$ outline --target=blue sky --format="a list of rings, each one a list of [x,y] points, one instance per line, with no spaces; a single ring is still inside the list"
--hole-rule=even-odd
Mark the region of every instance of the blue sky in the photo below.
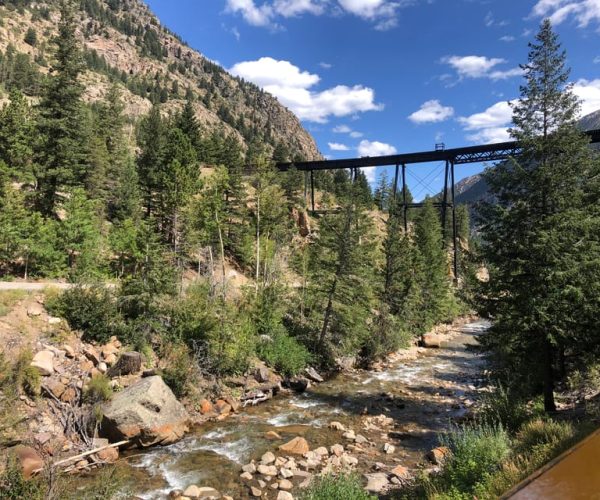
[[[315,138],[322,153],[328,157],[337,158],[431,150],[438,141],[454,147],[483,142],[496,142],[507,139],[506,128],[510,120],[509,100],[517,97],[521,80],[518,64],[526,61],[528,44],[544,17],[551,17],[567,51],[575,92],[582,98],[584,114],[600,108],[600,0],[146,0],[165,25],[182,36],[190,45],[234,73],[256,83],[277,96],[286,106],[296,113]],[[417,199],[440,190],[442,173],[440,165],[422,165],[409,168],[409,184]],[[457,166],[457,179],[479,172],[484,165]]]

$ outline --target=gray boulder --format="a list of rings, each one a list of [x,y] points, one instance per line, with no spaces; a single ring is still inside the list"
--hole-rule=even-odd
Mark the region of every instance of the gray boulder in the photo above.
[[[158,444],[165,445],[175,442],[182,438],[188,430],[189,415],[183,406],[176,398],[170,389],[159,376],[145,378],[121,392],[114,395],[112,399],[103,406],[103,418],[101,426],[101,434],[114,442],[125,440],[130,440],[132,444],[141,447],[147,447]]]

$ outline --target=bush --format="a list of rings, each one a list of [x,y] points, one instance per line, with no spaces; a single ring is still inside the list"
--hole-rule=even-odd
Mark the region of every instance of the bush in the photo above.
[[[12,376],[14,385],[18,390],[22,390],[27,394],[33,397],[38,397],[41,393],[41,377],[38,370],[31,366],[33,355],[30,349],[28,348],[21,351],[13,368],[13,372]]]
[[[565,445],[565,443],[570,443],[575,435],[574,427],[568,422],[559,422],[551,420],[535,419],[523,425],[517,435],[517,452],[522,453],[531,453],[535,455],[545,455],[560,453]]]
[[[318,478],[308,490],[301,497],[302,500],[376,500],[377,497],[369,494],[363,489],[360,479],[357,475],[342,475],[337,477],[330,475],[325,475]]]
[[[0,497],[4,500],[42,500],[46,497],[44,485],[36,478],[26,481],[22,474],[20,466],[15,457],[9,457],[4,469],[0,475]]]
[[[525,403],[514,394],[512,390],[508,389],[504,386],[499,384],[497,387],[493,388],[492,392],[485,393],[482,402],[482,408],[480,415],[483,421],[490,422],[496,422],[502,425],[506,429],[512,432],[518,430],[528,418],[528,412]]]
[[[87,341],[96,341],[102,343],[107,342],[111,336],[117,334],[122,326],[122,319],[113,293],[110,289],[100,286],[76,286],[55,297],[46,298],[46,307],[52,314],[66,319],[72,329],[83,331],[82,340]]]
[[[113,390],[110,384],[110,380],[105,374],[98,374],[100,375],[93,376],[87,386],[85,393],[85,399],[88,403],[95,404],[109,400],[113,394]]]
[[[264,341],[259,345],[258,350],[259,357],[272,367],[282,374],[289,377],[298,374],[309,364],[311,357],[307,349],[294,338],[289,336],[285,330],[282,329],[274,334],[271,340]]]
[[[507,432],[499,425],[478,424],[474,426],[457,428],[448,434],[441,437],[441,443],[451,449],[452,454],[440,476],[433,479],[429,489],[436,498],[472,498],[472,494],[475,488],[497,471],[510,454],[510,440]]]
[[[162,349],[161,356],[161,363],[163,367],[161,370],[161,375],[164,381],[178,398],[185,396],[189,391],[190,384],[195,372],[194,367],[195,363],[191,357],[188,347],[181,343],[175,343],[173,344],[168,344]]]

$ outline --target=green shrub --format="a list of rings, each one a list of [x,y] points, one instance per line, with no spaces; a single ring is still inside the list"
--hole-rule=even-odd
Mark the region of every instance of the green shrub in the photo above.
[[[112,335],[118,334],[122,326],[122,320],[113,292],[108,288],[100,286],[77,286],[65,291],[60,295],[46,298],[46,308],[54,315],[66,319],[72,329],[83,331],[83,340],[104,343],[108,341]]]
[[[86,401],[92,404],[103,402],[109,400],[113,394],[113,390],[110,384],[110,380],[105,374],[98,374],[100,375],[93,376],[87,385],[84,396]]]
[[[502,425],[506,429],[512,432],[518,430],[529,417],[526,405],[513,391],[500,384],[489,393],[485,393],[482,402],[482,409],[480,412],[481,419],[486,422],[496,422]]]
[[[15,290],[13,291],[4,291],[0,292],[0,317],[6,316],[10,312],[17,302],[21,300],[27,296],[27,292],[19,290]]]
[[[357,475],[343,475],[339,476],[325,475],[316,479],[312,486],[301,496],[301,500],[376,500],[378,497],[368,494],[362,487],[360,479]]]
[[[22,474],[21,469],[15,457],[9,457],[4,469],[0,475],[0,497],[4,500],[43,500],[45,497],[45,486],[37,479],[25,480]]]
[[[164,381],[178,398],[185,396],[189,390],[190,384],[195,373],[195,363],[191,356],[188,348],[185,344],[179,343],[168,344],[161,350],[161,375]]]
[[[522,453],[530,453],[547,455],[555,449],[564,447],[564,443],[570,443],[575,434],[572,424],[568,422],[559,422],[551,420],[536,419],[524,424],[519,431],[517,435],[517,452]]]
[[[35,368],[31,366],[33,355],[30,349],[26,348],[21,351],[13,368],[13,380],[15,388],[22,390],[27,394],[33,397],[38,397],[41,393],[41,377],[39,371]]]
[[[307,349],[294,338],[289,336],[286,331],[282,329],[274,334],[271,340],[264,341],[259,345],[258,350],[259,357],[272,367],[284,375],[289,377],[298,374],[307,366],[311,359],[310,354]]]
[[[463,498],[462,494],[468,495],[464,498],[471,498],[474,488],[499,469],[503,461],[507,459],[510,454],[510,439],[507,432],[499,425],[478,424],[474,426],[457,428],[448,434],[441,436],[441,442],[453,452],[441,475],[433,480],[433,491],[439,491],[441,495],[434,495],[440,498]]]

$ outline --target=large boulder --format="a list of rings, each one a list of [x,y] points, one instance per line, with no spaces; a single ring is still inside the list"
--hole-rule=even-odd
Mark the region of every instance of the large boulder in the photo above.
[[[294,454],[303,455],[309,451],[309,445],[305,438],[300,437],[296,437],[290,441],[280,446],[279,445],[279,450],[287,453]]]
[[[28,479],[37,471],[41,470],[44,466],[44,461],[38,452],[34,449],[27,446],[20,445],[15,448],[15,453],[24,478]]]
[[[441,335],[434,333],[427,333],[422,335],[422,346],[429,348],[440,348],[442,344],[443,339]]]
[[[181,439],[188,430],[189,415],[159,375],[142,379],[119,393],[115,394],[111,400],[103,406],[103,418],[101,428],[101,434],[113,442],[128,440],[140,447],[146,447],[158,444],[164,445],[173,443]]]

